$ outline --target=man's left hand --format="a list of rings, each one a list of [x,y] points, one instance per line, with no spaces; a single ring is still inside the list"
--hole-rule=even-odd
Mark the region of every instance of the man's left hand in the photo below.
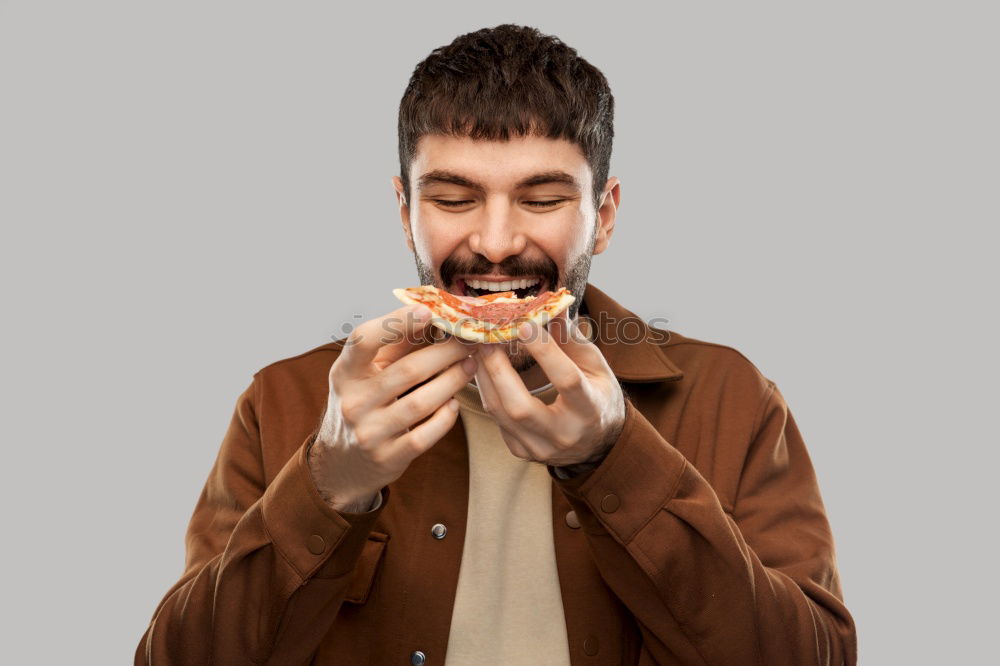
[[[477,383],[487,412],[496,420],[504,440],[514,456],[524,460],[559,466],[597,462],[604,458],[620,434],[625,421],[625,404],[620,385],[600,350],[581,333],[578,327],[569,321],[565,314],[552,320],[547,330],[529,322],[520,326],[518,343],[532,355],[559,394],[551,406],[531,395],[503,349],[496,345],[483,345],[478,353]]]

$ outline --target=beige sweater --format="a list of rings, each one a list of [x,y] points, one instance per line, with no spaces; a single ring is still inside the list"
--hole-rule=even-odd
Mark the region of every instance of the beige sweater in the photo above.
[[[469,383],[457,396],[469,450],[470,481],[467,528],[445,662],[446,666],[461,666],[486,664],[568,666],[570,662],[564,613],[554,554],[551,498],[552,482],[545,465],[518,460],[509,451],[494,420],[484,411],[477,387]],[[534,393],[547,404],[552,404],[557,394],[550,384]]]

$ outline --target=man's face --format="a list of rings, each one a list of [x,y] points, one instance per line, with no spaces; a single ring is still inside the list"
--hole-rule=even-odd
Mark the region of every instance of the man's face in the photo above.
[[[580,148],[569,141],[533,136],[514,138],[508,141],[475,141],[466,137],[428,135],[421,138],[409,173],[413,197],[406,202],[399,177],[393,179],[408,245],[414,253],[421,284],[431,284],[464,297],[513,289],[522,297],[565,286],[576,298],[568,316],[575,316],[586,285],[591,256],[607,248],[621,191],[617,178],[610,178],[602,191],[599,207],[595,209],[592,194],[592,172]],[[535,363],[528,353],[505,344],[515,369],[522,372]]]

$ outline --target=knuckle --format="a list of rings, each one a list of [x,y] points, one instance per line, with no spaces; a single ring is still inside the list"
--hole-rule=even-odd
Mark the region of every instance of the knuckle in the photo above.
[[[555,436],[553,440],[553,444],[555,448],[561,451],[564,451],[572,448],[575,443],[576,439],[571,433],[561,432],[560,430]]]
[[[445,371],[453,381],[467,381],[468,376],[465,371],[463,365],[467,357],[463,356],[450,362]]]
[[[509,417],[515,421],[522,421],[528,419],[530,415],[530,409],[523,403],[518,402],[510,406],[507,411]]]
[[[414,432],[408,435],[408,436],[403,443],[406,450],[413,456],[421,454],[425,449],[429,439],[426,434]]]
[[[368,327],[363,324],[354,328],[349,334],[345,343],[345,347],[349,348],[354,347],[365,342],[367,338],[367,329]]]
[[[408,422],[412,422],[426,414],[428,407],[425,400],[414,396],[401,400],[398,407],[402,414],[402,419]]]
[[[328,372],[328,382],[331,389],[337,389],[343,385],[345,377],[345,370],[342,361],[338,358],[331,366]]]
[[[565,389],[574,391],[583,387],[583,378],[579,372],[571,374],[565,378],[564,377],[563,384]]]
[[[351,425],[357,424],[360,419],[362,411],[360,402],[354,398],[346,397],[340,399],[340,410],[345,422]]]
[[[360,449],[366,451],[371,449],[374,443],[375,437],[374,430],[367,424],[361,424],[354,429],[354,439]]]
[[[370,379],[373,391],[378,393],[383,394],[389,391],[393,388],[394,383],[393,379],[395,370],[391,369],[394,366],[390,366],[390,369],[383,370]]]
[[[397,362],[396,372],[395,373],[398,379],[408,385],[415,383],[419,378],[420,374],[419,369],[413,362],[404,359]]]
[[[389,462],[389,453],[385,447],[379,447],[370,451],[368,455],[370,461],[377,466],[386,466]]]
[[[497,403],[485,403],[484,406],[485,411],[500,425],[503,426],[509,425],[510,421],[512,420],[509,414],[502,406]]]
[[[396,412],[388,411],[386,415],[387,422],[389,426],[389,431],[397,433],[407,431],[412,424],[410,420]]]
[[[418,447],[420,439],[419,434],[411,431],[402,435],[395,441],[394,446],[398,450],[402,452],[405,457],[410,458],[415,457]]]

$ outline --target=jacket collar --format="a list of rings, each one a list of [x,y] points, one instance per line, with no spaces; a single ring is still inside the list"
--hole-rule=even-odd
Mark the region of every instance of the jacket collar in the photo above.
[[[595,345],[599,348],[617,378],[624,381],[637,382],[676,381],[683,377],[683,372],[664,354],[663,347],[671,335],[669,331],[651,327],[638,316],[622,306],[592,284],[588,283],[584,295],[581,317],[585,316],[589,318]]]

